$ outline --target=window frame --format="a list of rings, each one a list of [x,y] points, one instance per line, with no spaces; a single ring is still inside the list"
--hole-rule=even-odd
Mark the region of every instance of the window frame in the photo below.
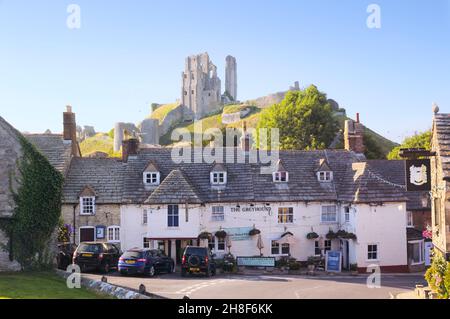
[[[290,251],[291,247],[289,243],[285,243],[281,244],[277,242],[278,241],[274,239],[272,240],[271,241],[271,256],[290,256]],[[287,245],[288,253],[283,253],[283,249],[286,248]],[[275,249],[277,250],[275,254],[274,252],[274,248]]]
[[[225,171],[216,171],[210,173],[210,181],[211,185],[226,185],[227,183],[227,172]],[[221,182],[221,178],[222,176],[222,180]]]
[[[208,247],[210,250],[211,251],[215,253],[221,253],[226,251],[226,239],[224,238],[219,238],[215,236],[212,236],[214,237],[210,240],[208,240]],[[219,249],[220,245],[223,245],[223,249]]]
[[[147,209],[143,209],[142,216],[142,221],[141,219],[142,225],[148,225],[148,213],[149,213]]]
[[[371,243],[367,244],[367,256],[366,254],[367,261],[379,261],[379,244],[375,243]],[[376,254],[376,258],[370,258],[370,254],[374,254],[374,253]],[[373,246],[377,249],[374,251],[373,249],[371,252],[369,248],[372,246]]]
[[[350,223],[351,217],[351,207],[349,206],[345,206],[344,209],[344,222],[346,223]]]
[[[333,172],[331,171],[318,171],[317,174],[317,178],[319,182],[332,182],[333,180]]]
[[[337,205],[322,205],[321,208],[320,218],[320,222],[324,224],[331,224],[336,223],[338,222],[337,209]],[[324,217],[324,209],[327,208],[327,209],[331,207],[334,207],[334,216],[335,216],[334,220],[325,220]],[[331,214],[327,210],[326,215],[328,216]]]
[[[408,241],[407,245],[414,245],[418,244],[419,246],[419,252],[420,260],[419,262],[415,262],[411,261],[411,265],[420,265],[425,263],[425,241],[423,240],[415,240],[411,241]]]
[[[80,199],[80,215],[87,216],[91,216],[95,215],[96,211],[95,196],[81,196]],[[85,213],[84,211],[86,206],[87,208],[88,206],[92,206],[92,212]],[[89,200],[93,201],[89,204],[85,204],[84,201],[85,200]]]
[[[273,182],[278,183],[287,183],[289,180],[289,173],[286,171],[276,171],[278,172],[273,172]],[[284,181],[283,178],[283,173],[284,175]]]
[[[160,183],[160,172],[156,172],[146,171],[148,172],[143,172],[143,181],[144,185],[155,186],[159,185]]]
[[[180,214],[179,205],[175,204],[170,204],[168,205],[167,206],[167,227],[170,228],[179,228],[180,224]],[[172,220],[172,226],[171,224],[170,220],[171,222]],[[173,209],[176,207],[176,210]],[[171,207],[172,209],[172,210],[170,209]],[[176,220],[176,224],[175,222]]]
[[[413,213],[412,211],[406,211],[406,224],[407,228],[414,228],[414,224]]]
[[[294,222],[294,208],[292,207],[278,207],[277,222],[277,223],[282,225],[285,224],[293,224]],[[287,211],[287,212],[285,211],[286,209]]]
[[[108,243],[120,243],[121,238],[120,233],[121,231],[120,226],[116,225],[112,225],[107,227],[107,234],[106,238]],[[110,235],[112,232],[112,239],[110,239]],[[116,236],[117,234],[117,238]]]
[[[225,221],[225,207],[221,205],[215,205],[211,207],[211,221],[216,222],[221,222]],[[220,212],[214,211],[218,209],[222,211]]]

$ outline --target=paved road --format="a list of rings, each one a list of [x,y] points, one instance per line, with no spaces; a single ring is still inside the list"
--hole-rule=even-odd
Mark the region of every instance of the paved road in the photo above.
[[[367,276],[349,276],[319,277],[262,275],[257,276],[235,275],[219,275],[211,278],[195,277],[181,278],[179,274],[169,274],[159,275],[152,278],[138,277],[123,277],[115,273],[107,275],[109,283],[133,289],[137,289],[142,282],[148,291],[165,297],[178,299],[187,296],[193,299],[209,298],[214,299],[290,299],[327,299],[331,298],[350,299],[359,299],[363,298],[376,299],[385,299],[394,298],[397,294],[410,291],[418,284],[424,284],[423,275],[408,274],[392,275],[381,275],[381,288],[368,288],[366,284]],[[102,275],[94,274],[83,274],[83,276],[99,280]]]

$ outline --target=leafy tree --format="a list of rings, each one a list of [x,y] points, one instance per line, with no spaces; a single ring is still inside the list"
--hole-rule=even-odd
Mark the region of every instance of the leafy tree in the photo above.
[[[364,139],[365,151],[364,153],[367,159],[384,159],[385,155],[379,145],[374,138],[370,135],[366,133],[364,135]]]
[[[387,157],[389,160],[400,159],[399,153],[400,149],[407,148],[424,148],[428,150],[430,150],[431,146],[431,131],[427,131],[422,133],[417,133],[414,135],[410,137],[405,138],[401,145],[391,150]]]
[[[324,149],[329,145],[335,136],[338,130],[338,124],[333,115],[333,111],[327,100],[326,94],[319,91],[316,86],[312,85],[305,89],[300,91],[291,91],[287,93],[283,101],[270,107],[262,112],[260,120],[257,127],[257,144],[267,145],[264,140],[260,140],[259,129],[264,128],[268,128],[268,140],[270,144],[270,128],[278,128],[280,136],[280,149],[294,149],[303,150]]]

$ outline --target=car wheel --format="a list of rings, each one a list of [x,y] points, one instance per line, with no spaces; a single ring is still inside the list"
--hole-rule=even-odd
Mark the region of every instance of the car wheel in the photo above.
[[[150,267],[148,271],[148,276],[153,277],[155,274],[155,269],[153,265],[151,266]]]

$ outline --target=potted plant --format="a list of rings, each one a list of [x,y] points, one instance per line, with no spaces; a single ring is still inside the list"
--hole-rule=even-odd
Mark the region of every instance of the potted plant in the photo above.
[[[309,256],[311,257],[308,257],[307,263],[307,267],[309,272],[313,272],[315,269],[315,261],[316,261],[314,256]]]
[[[311,232],[307,234],[306,237],[309,240],[314,240],[320,237],[319,236],[316,232]]]
[[[260,234],[262,232],[258,229],[254,228],[253,229],[249,231],[249,235],[251,236],[255,236]]]
[[[216,237],[220,239],[225,239],[227,235],[226,231],[225,231],[221,229],[222,230],[217,231],[215,234]]]
[[[337,234],[331,230],[326,234],[326,238],[329,240],[335,239],[337,238]]]
[[[205,232],[200,233],[198,237],[199,239],[204,240],[208,240],[212,238],[212,234],[208,232],[204,231]]]
[[[350,270],[352,275],[357,275],[358,273],[358,267],[357,263],[353,263],[355,264],[350,264]]]

